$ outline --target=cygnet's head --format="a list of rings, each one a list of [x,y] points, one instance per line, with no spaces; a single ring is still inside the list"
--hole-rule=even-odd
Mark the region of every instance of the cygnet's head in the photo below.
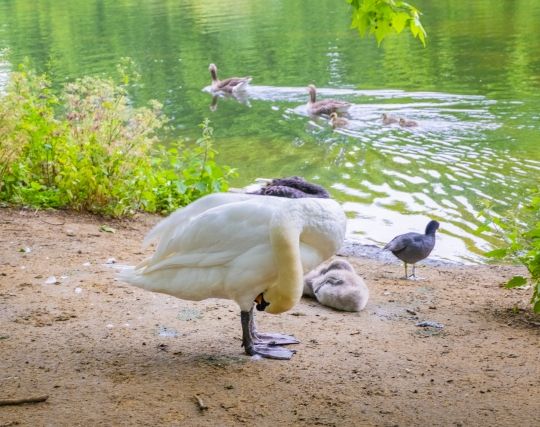
[[[355,312],[360,311],[366,306],[369,298],[369,291],[362,278],[350,270],[334,269],[314,279],[312,283],[312,287],[316,298],[321,304],[334,308],[338,310]]]

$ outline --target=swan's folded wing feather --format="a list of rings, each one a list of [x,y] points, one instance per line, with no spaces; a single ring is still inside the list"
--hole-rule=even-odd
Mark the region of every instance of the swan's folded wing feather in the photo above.
[[[251,249],[261,244],[267,244],[269,240],[269,225],[273,210],[271,205],[244,200],[239,202],[220,205],[207,210],[200,214],[189,219],[188,226],[181,227],[175,230],[174,234],[168,238],[164,235],[160,243],[162,251],[156,251],[155,255],[140,266],[144,268],[144,274],[158,270],[168,268],[196,267],[222,265],[229,263]],[[262,220],[266,216],[266,221]]]
[[[188,224],[190,219],[199,215],[207,210],[220,205],[246,200],[254,196],[240,193],[215,193],[201,198],[190,204],[174,212],[170,216],[156,224],[145,237],[143,243],[143,247],[146,247],[154,241],[160,240],[164,237],[175,233],[180,230]]]

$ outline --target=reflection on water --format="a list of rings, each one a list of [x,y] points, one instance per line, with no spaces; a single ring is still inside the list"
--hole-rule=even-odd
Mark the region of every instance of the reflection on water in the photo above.
[[[479,95],[460,95],[431,92],[412,92],[389,90],[317,89],[321,99],[328,98],[347,100],[353,104],[347,115],[348,123],[346,128],[333,130],[327,117],[310,117],[306,110],[307,88],[260,86],[250,86],[240,101],[249,108],[249,99],[266,101],[270,111],[266,114],[277,113],[285,122],[300,116],[306,125],[304,130],[336,153],[331,167],[338,180],[331,184],[335,197],[343,201],[349,217],[349,234],[365,242],[381,246],[397,234],[409,230],[423,231],[429,218],[438,219],[443,225],[436,255],[451,260],[474,261],[481,250],[489,250],[489,242],[474,233],[479,224],[479,200],[496,200],[498,204],[510,206],[515,199],[516,176],[538,175],[539,161],[530,161],[525,164],[507,152],[490,148],[486,135],[502,126],[492,112],[498,102]],[[381,118],[383,112],[396,116],[415,120],[419,126],[405,129],[398,124],[384,125]]]
[[[430,217],[439,220],[441,227],[433,257],[476,262],[482,251],[490,248],[496,238],[475,236],[484,199],[496,203],[501,211],[514,206],[526,187],[540,178],[540,151],[537,146],[540,124],[540,39],[534,37],[540,17],[540,3],[535,0],[518,0],[508,3],[489,0],[441,2],[417,0],[430,38],[427,49],[407,37],[392,38],[378,48],[373,40],[362,40],[349,30],[348,6],[334,0],[314,0],[307,2],[249,0],[181,0],[125,1],[73,0],[69,2],[20,0],[0,2],[0,47],[11,47],[13,64],[27,56],[41,69],[49,68],[58,83],[87,74],[112,73],[121,56],[132,56],[144,78],[132,93],[137,104],[155,98],[163,102],[178,135],[193,140],[199,136],[198,124],[208,116],[214,127],[219,160],[237,168],[240,174],[233,186],[246,186],[257,178],[300,174],[325,186],[344,204],[349,220],[349,234],[363,242],[381,246],[396,235],[408,231],[422,231]],[[306,109],[308,84],[318,86],[318,100],[331,97],[352,102],[345,128],[332,129],[327,117],[309,117]],[[222,79],[235,75],[251,75],[254,79],[246,94],[214,97],[209,91],[208,64],[216,62]],[[419,122],[414,128],[382,124],[382,113]],[[0,86],[9,69],[0,63]]]

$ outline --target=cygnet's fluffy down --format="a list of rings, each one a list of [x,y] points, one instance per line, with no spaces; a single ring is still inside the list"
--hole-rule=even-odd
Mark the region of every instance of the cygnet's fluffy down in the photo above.
[[[331,307],[338,310],[347,311],[360,311],[365,308],[369,298],[369,290],[361,277],[356,274],[353,268],[347,261],[337,259],[314,270],[307,274],[304,279],[304,286],[303,295],[314,298],[323,305]]]

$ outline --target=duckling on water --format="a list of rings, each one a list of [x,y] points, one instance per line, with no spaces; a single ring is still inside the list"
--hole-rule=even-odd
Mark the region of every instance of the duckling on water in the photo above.
[[[403,127],[414,127],[418,126],[418,123],[416,121],[412,120],[407,120],[403,118],[400,118],[399,121],[399,125]]]
[[[435,245],[435,234],[440,225],[436,220],[431,220],[427,225],[426,229],[424,234],[412,232],[396,236],[382,249],[391,251],[395,256],[404,262],[405,270],[405,279],[416,279],[415,270],[415,264],[420,261],[428,257]],[[407,264],[413,264],[412,274],[408,277],[407,268]]]
[[[330,115],[330,122],[332,126],[333,129],[344,127],[348,125],[348,121],[344,118],[338,116],[337,112],[332,112]]]
[[[396,123],[398,123],[399,119],[395,117],[387,114],[388,113],[383,113],[382,116],[382,121],[383,125],[390,125]]]
[[[214,64],[210,64],[209,69],[211,76],[212,80],[211,89],[214,93],[219,91],[233,94],[240,91],[246,90],[247,85],[251,82],[252,78],[251,76],[243,77],[233,77],[223,80],[219,80],[217,76],[217,66]]]
[[[319,101],[316,100],[316,87],[313,85],[309,85],[308,90],[310,97],[307,106],[308,113],[312,115],[319,115],[324,114],[329,115],[334,112],[346,113],[351,106],[348,102],[331,99],[326,99]]]

